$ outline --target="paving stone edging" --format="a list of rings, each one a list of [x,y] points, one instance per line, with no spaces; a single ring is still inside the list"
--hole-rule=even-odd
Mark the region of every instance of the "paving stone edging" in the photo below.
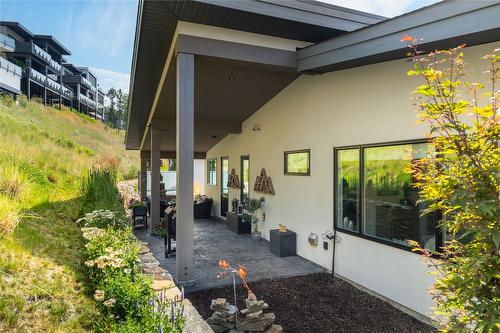
[[[145,242],[140,242],[141,246],[139,253],[140,266],[143,274],[149,275],[153,277],[153,282],[152,286],[154,290],[158,292],[164,289],[164,297],[171,301],[182,298],[182,294],[178,287],[176,286],[171,274],[166,270],[160,266],[158,261],[154,256],[148,246],[149,244]],[[184,331],[190,333],[214,333],[210,326],[206,323],[195,308],[188,299],[184,299],[182,303],[184,306],[184,313],[186,320],[186,325]]]

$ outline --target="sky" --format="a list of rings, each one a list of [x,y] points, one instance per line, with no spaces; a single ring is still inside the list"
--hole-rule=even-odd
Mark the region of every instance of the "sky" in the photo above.
[[[0,0],[0,20],[19,22],[33,33],[52,35],[73,53],[67,57],[68,61],[78,66],[90,67],[94,74],[98,77],[101,87],[106,91],[112,87],[128,92],[135,30],[137,7],[137,0],[63,0],[55,1],[33,0],[29,1],[21,0]],[[326,2],[388,17],[392,17],[437,2],[437,0],[320,0]]]

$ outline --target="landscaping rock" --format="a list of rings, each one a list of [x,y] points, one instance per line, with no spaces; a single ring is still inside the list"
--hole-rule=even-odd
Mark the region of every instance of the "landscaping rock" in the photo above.
[[[146,254],[151,252],[151,251],[148,246],[143,244],[144,243],[141,243],[141,247],[138,253],[140,255]]]
[[[154,280],[152,283],[152,288],[155,290],[169,289],[175,287],[175,283],[173,281],[169,280]]]
[[[254,332],[266,332],[279,333],[280,325],[274,328],[275,331],[271,331],[273,328],[273,324],[275,317],[274,313],[263,313],[263,310],[270,307],[262,300],[258,300],[253,293],[249,293],[247,298],[245,300],[246,308],[238,312],[237,308],[233,305],[229,304],[225,298],[212,299],[210,307],[214,312],[206,321],[215,332],[245,332],[249,331]]]
[[[160,264],[158,260],[154,257],[152,253],[145,253],[147,254],[139,255],[140,262],[144,264],[151,264],[158,265]]]

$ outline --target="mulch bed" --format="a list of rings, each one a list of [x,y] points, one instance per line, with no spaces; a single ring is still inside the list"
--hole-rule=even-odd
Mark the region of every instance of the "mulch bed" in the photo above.
[[[259,300],[263,299],[270,306],[269,311],[276,314],[276,324],[282,325],[285,332],[385,332],[426,333],[435,332],[433,328],[404,313],[385,302],[358,289],[342,280],[323,273],[279,279],[263,280],[248,284]],[[210,301],[218,297],[226,297],[229,302],[233,302],[233,296],[232,285],[228,287],[190,292],[187,297],[205,320],[213,313],[209,307]],[[243,308],[243,299],[247,297],[243,287],[237,286],[238,307]]]

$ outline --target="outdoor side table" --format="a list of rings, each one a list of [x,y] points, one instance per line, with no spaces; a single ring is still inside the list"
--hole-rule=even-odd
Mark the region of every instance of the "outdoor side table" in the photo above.
[[[244,221],[243,220],[243,215],[241,214],[237,214],[233,212],[227,212],[226,215],[226,227],[233,232],[240,234],[250,233],[251,231],[251,227],[250,222]]]
[[[288,230],[285,232],[281,232],[280,233],[278,229],[270,230],[270,249],[272,253],[280,257],[295,256],[296,254],[296,233],[292,231]]]

